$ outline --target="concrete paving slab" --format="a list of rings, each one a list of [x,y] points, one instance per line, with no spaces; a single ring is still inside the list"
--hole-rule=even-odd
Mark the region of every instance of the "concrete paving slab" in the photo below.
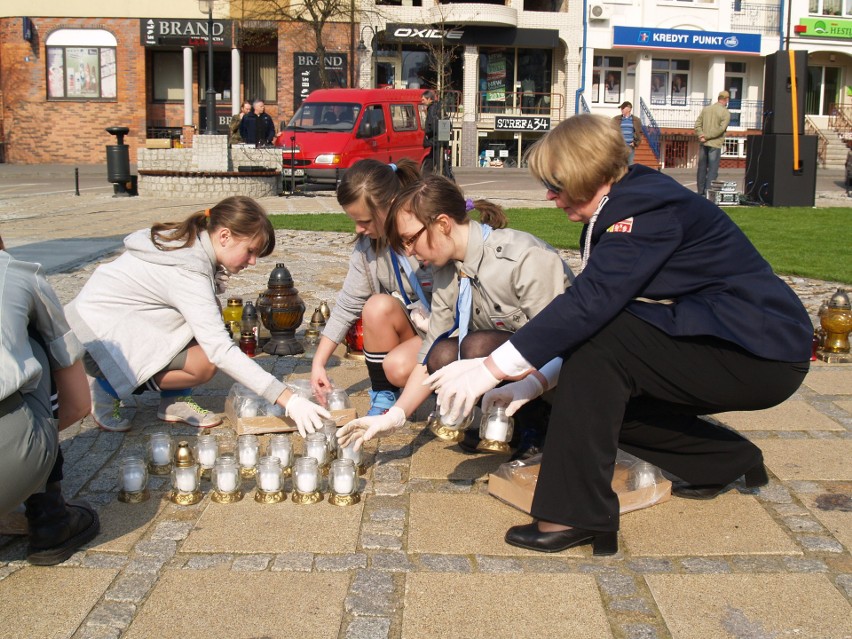
[[[612,636],[594,578],[587,575],[568,574],[508,575],[412,574],[407,576],[402,631],[402,639],[433,639],[437,637],[463,637],[467,639],[492,639],[502,637],[540,639],[544,637],[564,637],[574,639],[603,639]]]
[[[829,367],[828,365],[811,370],[805,378],[804,384],[819,394],[828,395],[852,395],[852,364],[836,364]]]
[[[852,416],[852,399],[847,401],[839,401],[833,402],[834,404],[847,412]]]
[[[0,582],[0,639],[9,639],[61,637],[71,637],[116,577],[119,571],[112,569],[61,567],[49,568],[25,567]]]
[[[153,492],[147,501],[136,504],[131,504],[115,501],[108,505],[99,512],[101,527],[101,532],[91,544],[91,549],[105,552],[128,553],[144,535],[147,529],[167,503],[161,493]]]
[[[149,639],[153,637],[172,637],[184,639],[230,639],[239,638],[312,639],[335,638],[339,636],[343,606],[349,575],[340,573],[241,572],[235,573],[218,571],[208,574],[194,570],[166,570],[124,636],[128,639]]]
[[[852,493],[846,484],[845,490],[826,492],[820,494],[804,496],[802,500],[814,517],[841,543],[847,548],[847,552],[852,551]]]
[[[756,440],[755,442],[763,451],[765,463],[771,472],[783,481],[794,480],[827,480],[848,481],[852,480],[852,440],[819,440],[809,439],[779,440]]]
[[[625,549],[635,556],[713,556],[739,554],[764,555],[801,555],[798,547],[752,496],[738,494],[734,491],[707,501],[672,498],[670,501],[624,515],[621,519],[621,539]]]
[[[826,639],[848,638],[852,632],[852,609],[849,604],[824,575],[814,574],[737,574],[733,575],[650,575],[645,577],[673,639],[742,639],[746,637],[757,639],[793,636]]]
[[[357,545],[363,501],[355,506],[340,507],[329,504],[326,499],[316,504],[298,505],[293,503],[289,493],[287,500],[278,504],[259,504],[253,500],[253,486],[251,481],[243,483],[247,494],[243,500],[234,504],[218,504],[210,502],[181,548],[182,552],[195,553],[270,553],[299,552],[334,553],[353,552]]]
[[[488,474],[493,472],[503,463],[509,460],[509,454],[493,454],[469,455],[462,453],[455,444],[433,439],[423,445],[412,459],[410,474],[411,478],[462,480],[471,481],[487,478]]]
[[[410,553],[427,553],[473,555],[526,555],[539,556],[539,554],[506,544],[504,540],[505,532],[510,526],[530,523],[530,516],[487,495],[418,493],[412,493],[410,497],[408,549]],[[581,549],[573,549],[564,555],[580,556],[584,554]]]
[[[844,428],[804,401],[798,400],[789,400],[777,406],[766,410],[754,411],[732,412],[715,414],[714,417],[726,425],[739,431],[804,431],[808,430],[825,431],[843,431]]]

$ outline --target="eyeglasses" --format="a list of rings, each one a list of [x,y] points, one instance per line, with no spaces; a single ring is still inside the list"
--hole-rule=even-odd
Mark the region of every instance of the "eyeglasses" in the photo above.
[[[540,179],[542,184],[546,190],[551,191],[557,195],[561,193],[563,189],[560,187],[554,185],[544,179]]]
[[[413,235],[406,239],[401,241],[402,246],[406,250],[410,250],[417,241],[422,234],[426,231],[427,227],[426,225],[423,225],[421,229]]]

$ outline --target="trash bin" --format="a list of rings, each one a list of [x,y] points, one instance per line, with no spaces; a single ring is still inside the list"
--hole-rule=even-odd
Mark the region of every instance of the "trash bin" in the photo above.
[[[136,176],[131,176],[130,172],[129,151],[129,146],[123,143],[123,137],[129,133],[129,127],[112,126],[105,129],[109,134],[117,136],[117,144],[111,145],[106,145],[106,149],[108,181],[114,184],[114,197],[124,197],[137,194],[136,183]]]

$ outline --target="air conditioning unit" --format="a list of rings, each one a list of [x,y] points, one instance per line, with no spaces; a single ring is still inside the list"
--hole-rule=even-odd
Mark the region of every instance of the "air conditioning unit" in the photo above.
[[[612,11],[611,7],[601,2],[593,2],[589,4],[589,11],[588,16],[589,20],[596,20],[598,21],[607,20],[611,17]]]

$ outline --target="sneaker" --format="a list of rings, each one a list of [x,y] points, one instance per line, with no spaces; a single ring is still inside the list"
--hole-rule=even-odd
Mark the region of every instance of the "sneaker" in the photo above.
[[[136,406],[125,403],[109,394],[95,378],[90,378],[90,388],[92,399],[92,416],[96,424],[103,430],[114,432],[124,432],[130,430],[132,420],[136,412]]]
[[[400,391],[395,392],[388,390],[377,391],[369,390],[369,396],[371,401],[371,405],[369,410],[367,416],[381,415],[387,412],[396,402],[400,395]]]
[[[157,412],[158,418],[164,421],[173,423],[182,422],[201,429],[211,428],[219,425],[223,421],[216,414],[204,409],[195,402],[192,396],[162,397]]]

